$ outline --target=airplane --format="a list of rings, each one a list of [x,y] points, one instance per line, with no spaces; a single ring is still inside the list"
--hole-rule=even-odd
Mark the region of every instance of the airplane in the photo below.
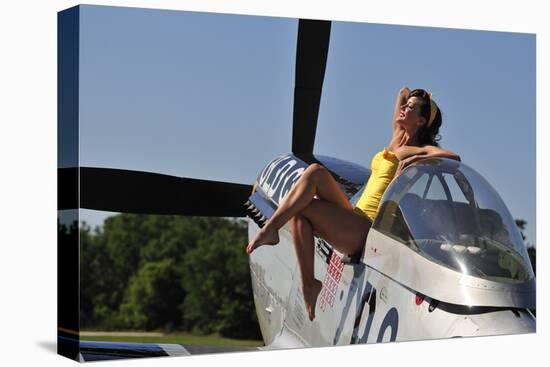
[[[536,281],[523,241],[507,208],[496,192],[482,176],[464,163],[442,158],[428,158],[410,165],[388,187],[362,252],[357,254],[341,254],[319,236],[315,236],[315,277],[323,281],[315,319],[308,321],[300,285],[299,274],[288,225],[280,229],[280,243],[275,246],[261,246],[250,255],[250,270],[256,310],[266,349],[280,349],[488,335],[531,333],[536,331],[536,319],[531,310],[536,307]],[[329,45],[331,21],[300,19],[298,29],[292,141],[292,151],[269,162],[261,171],[252,185],[200,180],[155,173],[96,167],[58,168],[58,209],[62,210],[82,208],[115,212],[199,216],[248,217],[249,239],[253,237],[270,217],[309,164],[319,163],[328,169],[346,194],[352,204],[356,203],[370,175],[370,169],[337,158],[313,154],[317,120]],[[83,360],[159,355],[185,355],[189,352],[174,345],[164,346],[145,344],[89,342],[78,339],[78,327],[60,317],[59,345],[71,349],[72,357]],[[60,254],[60,273],[64,272],[70,259]],[[72,285],[60,284],[60,294]],[[60,110],[60,129],[64,124]]]
[[[320,237],[315,237],[315,277],[323,282],[323,288],[317,302],[316,318],[312,322],[308,320],[302,293],[300,276],[291,242],[290,225],[285,225],[279,232],[281,244],[257,248],[249,257],[257,315],[267,349],[309,347],[478,336],[531,333],[536,331],[536,319],[530,309],[535,307],[535,279],[522,239],[512,217],[498,195],[483,177],[463,163],[443,158],[427,158],[409,166],[388,187],[367,238],[363,252],[358,254],[342,254]],[[250,217],[254,223],[249,226],[250,240],[270,217],[308,164],[291,153],[272,161],[262,170],[257,179],[254,193],[247,203]],[[366,169],[330,157],[316,156],[317,160],[343,178],[339,183],[353,205],[358,201],[370,172]]]

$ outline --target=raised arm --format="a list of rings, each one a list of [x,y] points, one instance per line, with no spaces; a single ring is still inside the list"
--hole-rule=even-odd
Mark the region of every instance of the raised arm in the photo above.
[[[410,92],[409,88],[405,87],[404,87],[400,89],[396,99],[393,116],[393,130],[394,132],[397,127],[397,125],[396,121],[399,115],[400,107],[406,103],[408,99]]]

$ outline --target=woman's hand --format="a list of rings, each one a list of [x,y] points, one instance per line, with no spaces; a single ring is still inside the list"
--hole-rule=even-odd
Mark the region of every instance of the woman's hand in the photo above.
[[[414,155],[402,160],[401,159],[398,165],[398,167],[395,174],[397,176],[399,176],[404,169],[411,164],[419,160],[427,157],[427,155]]]
[[[404,86],[399,91],[398,97],[402,97],[403,98],[408,99],[408,95],[409,96],[411,91],[408,87]]]
[[[424,147],[411,146],[403,145],[394,150],[394,152],[398,159],[401,161],[412,156],[419,155],[426,155],[430,153],[428,146]]]

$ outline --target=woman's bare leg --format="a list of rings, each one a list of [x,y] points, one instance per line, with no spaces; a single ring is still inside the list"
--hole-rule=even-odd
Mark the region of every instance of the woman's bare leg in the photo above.
[[[306,308],[310,320],[314,320],[316,302],[322,288],[322,283],[314,277],[314,241],[313,230],[315,229],[321,236],[338,250],[344,253],[354,254],[364,246],[371,224],[369,220],[358,215],[351,210],[342,207],[334,203],[321,200],[313,200],[302,212],[291,219],[291,227],[294,246],[300,271]]]
[[[290,220],[292,237],[301,276],[304,300],[310,321],[315,318],[315,311],[316,301],[322,288],[322,283],[314,277],[314,242],[313,229],[310,222],[304,217],[300,215],[296,215]]]
[[[302,210],[313,201],[315,195],[322,199],[336,204],[344,208],[352,209],[351,205],[337,183],[328,171],[322,166],[318,164],[312,164],[307,168],[294,186],[287,195],[282,203],[270,219],[249,244],[246,249],[248,255],[258,247],[266,244],[273,245],[279,242],[278,230],[291,218]]]
[[[351,205],[335,180],[325,168],[317,164],[308,167],[302,176],[290,191],[284,201],[264,227],[247,246],[247,253],[251,253],[256,248],[265,244],[275,244],[279,242],[278,231],[288,220],[292,219],[291,226],[293,241],[301,276],[304,299],[309,319],[314,320],[316,302],[322,288],[322,283],[314,277],[314,248],[313,227],[326,240],[343,253],[355,253],[363,246],[370,226],[370,221],[354,213]]]
[[[354,254],[363,249],[372,223],[369,219],[358,214],[351,210],[343,208],[336,204],[323,200],[313,200],[300,214],[308,220],[312,227],[318,234],[322,238],[332,245],[336,249],[341,252],[347,254]]]

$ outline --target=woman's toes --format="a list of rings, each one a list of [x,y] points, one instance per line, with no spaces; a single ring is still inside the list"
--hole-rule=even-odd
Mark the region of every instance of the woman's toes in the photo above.
[[[258,247],[265,245],[275,245],[279,242],[279,238],[278,231],[267,226],[260,230],[257,234],[253,240],[247,245],[246,251],[249,255],[251,253]]]

